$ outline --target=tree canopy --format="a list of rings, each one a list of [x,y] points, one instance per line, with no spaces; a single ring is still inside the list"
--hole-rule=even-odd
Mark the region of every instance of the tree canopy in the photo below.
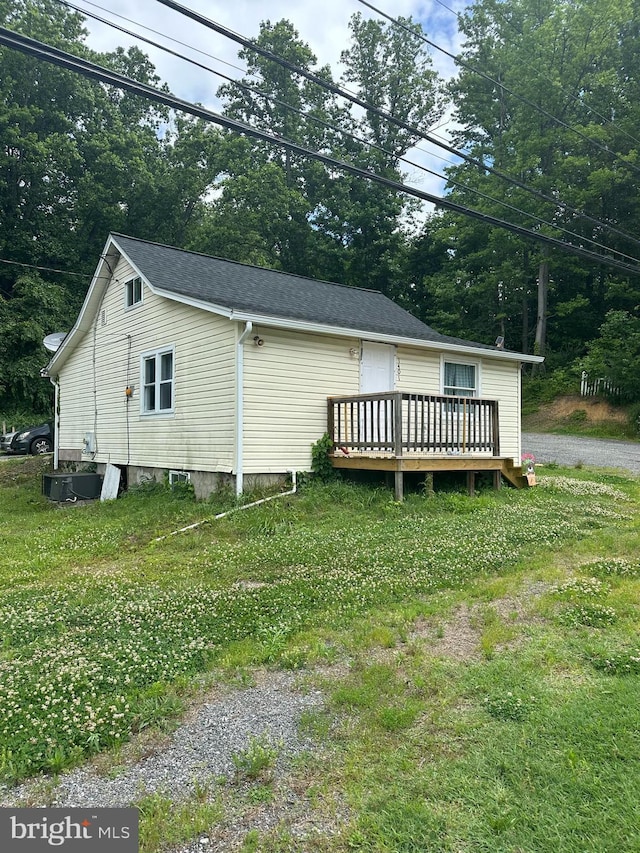
[[[38,372],[48,359],[41,340],[46,334],[71,328],[109,230],[296,273],[381,290],[442,332],[491,344],[501,334],[510,348],[544,353],[551,368],[587,358],[594,367],[610,370],[622,387],[618,367],[603,360],[605,352],[616,352],[620,366],[633,344],[640,297],[639,277],[572,256],[458,213],[437,211],[426,214],[407,196],[304,157],[168,110],[136,96],[0,47],[0,414],[48,412],[52,393]],[[460,18],[464,39],[457,76],[445,86],[435,71],[419,23],[401,17],[397,25],[354,14],[342,56],[343,78],[335,81],[331,67],[321,67],[290,21],[263,21],[254,42],[289,62],[289,68],[245,47],[239,52],[248,74],[218,90],[226,115],[399,182],[405,178],[403,158],[447,110],[457,124],[453,144],[466,154],[447,169],[446,197],[464,206],[603,253],[615,250],[632,262],[640,248],[638,184],[640,161],[637,37],[640,0],[477,0]],[[0,24],[153,85],[164,86],[144,51],[136,47],[99,55],[89,49],[82,15],[52,0],[0,0]],[[336,94],[343,85],[369,105],[364,110]],[[325,89],[290,68],[302,68],[330,84]]]

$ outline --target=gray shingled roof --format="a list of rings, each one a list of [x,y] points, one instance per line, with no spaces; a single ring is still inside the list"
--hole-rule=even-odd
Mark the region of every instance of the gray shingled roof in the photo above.
[[[422,322],[377,291],[355,288],[243,264],[113,233],[113,238],[140,272],[154,288],[239,312],[319,324],[377,334],[472,347],[493,348],[440,334]]]

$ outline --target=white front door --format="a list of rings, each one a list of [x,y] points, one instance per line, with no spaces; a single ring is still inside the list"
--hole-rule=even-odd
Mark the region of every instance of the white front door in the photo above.
[[[373,394],[393,391],[395,387],[395,346],[363,341],[362,346],[360,374],[360,394]],[[372,449],[390,449],[392,442],[393,421],[391,401],[370,401],[360,404],[360,436],[365,443],[371,443]],[[381,443],[387,446],[382,448]]]
[[[393,391],[395,386],[395,347],[391,345],[363,341],[360,368],[360,394],[371,394],[389,391]]]

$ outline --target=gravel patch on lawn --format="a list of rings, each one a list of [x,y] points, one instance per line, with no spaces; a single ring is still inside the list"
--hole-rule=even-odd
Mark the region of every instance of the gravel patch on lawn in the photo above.
[[[303,711],[323,705],[322,692],[315,690],[302,691],[296,686],[297,678],[293,673],[270,671],[259,673],[253,686],[233,691],[205,703],[192,714],[192,718],[175,730],[168,743],[132,766],[125,767],[112,778],[99,774],[91,764],[62,775],[54,788],[46,791],[46,801],[38,802],[38,789],[42,787],[41,780],[32,780],[3,794],[2,806],[18,805],[27,802],[32,806],[45,805],[60,807],[125,807],[145,795],[157,792],[167,794],[176,800],[193,795],[194,784],[205,785],[216,779],[234,776],[233,756],[245,751],[254,737],[266,737],[278,750],[279,756],[275,774],[283,769],[290,758],[308,746],[298,735],[298,721]]]

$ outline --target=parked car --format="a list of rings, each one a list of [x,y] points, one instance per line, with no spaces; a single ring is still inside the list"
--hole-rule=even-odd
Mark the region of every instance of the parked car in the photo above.
[[[32,426],[3,436],[0,440],[0,447],[10,454],[32,454],[37,455],[51,452],[53,448],[53,433],[49,423],[36,426]]]
[[[13,439],[17,433],[17,431],[12,431],[7,433],[0,436],[0,451],[4,452],[8,452],[10,446]]]

